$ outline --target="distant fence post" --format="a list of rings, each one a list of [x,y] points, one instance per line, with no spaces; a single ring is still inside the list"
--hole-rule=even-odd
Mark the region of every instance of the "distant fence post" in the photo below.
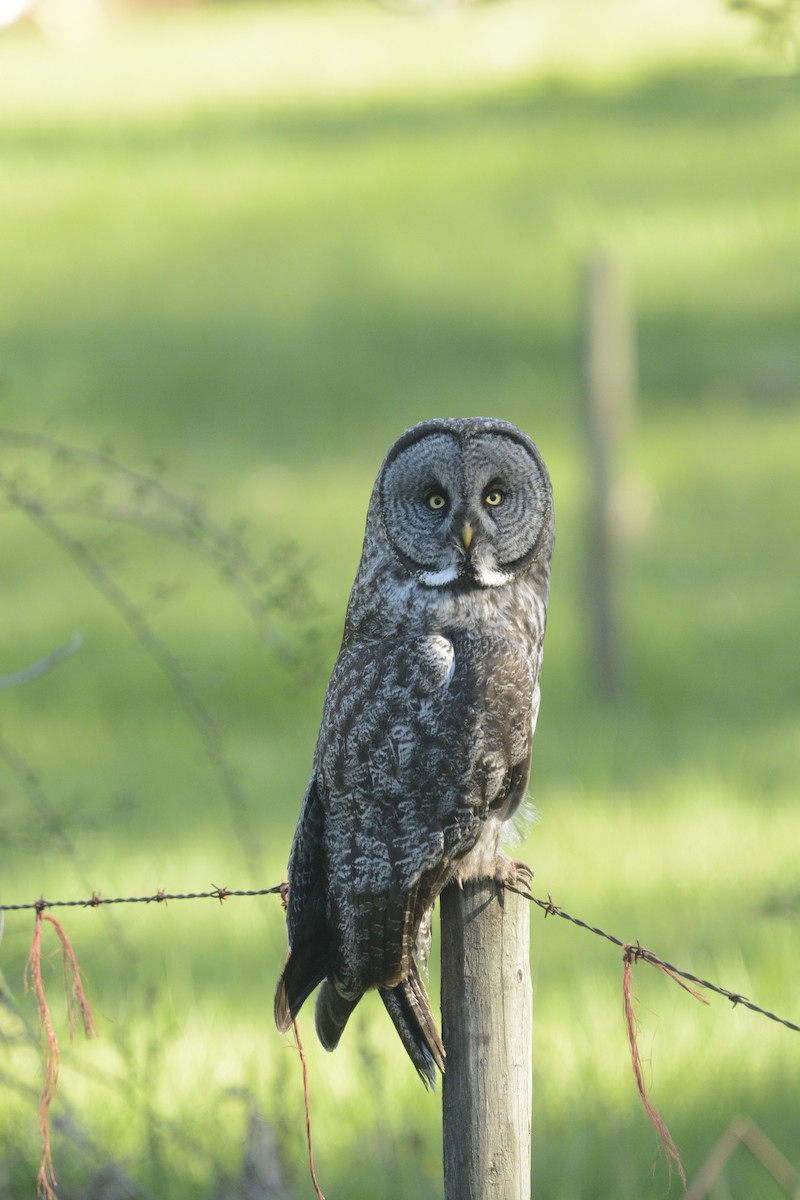
[[[506,890],[490,879],[449,886],[441,896],[442,1019],[444,1043],[447,1055],[443,1087],[444,1200],[531,1200],[532,992],[530,969],[530,903],[523,896]]]
[[[609,698],[618,693],[622,674],[617,611],[617,516],[614,505],[618,495],[619,460],[633,420],[636,380],[634,329],[626,276],[619,264],[599,253],[585,262],[582,284],[582,395],[589,450],[588,579],[587,583],[595,679],[601,693]]]

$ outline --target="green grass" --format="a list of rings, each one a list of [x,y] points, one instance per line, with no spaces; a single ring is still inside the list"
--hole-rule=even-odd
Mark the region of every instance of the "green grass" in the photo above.
[[[0,312],[0,424],[111,452],[121,463],[157,472],[225,524],[245,517],[244,543],[269,566],[263,627],[305,653],[301,669],[268,645],[220,571],[199,557],[196,523],[178,520],[174,540],[128,523],[63,514],[67,498],[165,519],[165,500],[36,447],[0,442],[0,468],[79,539],[181,661],[190,688],[217,722],[247,810],[233,813],[172,683],[68,555],[14,508],[0,507],[0,677],[42,657],[80,628],[84,647],[47,677],[0,695],[2,743],[34,768],[41,792],[0,760],[3,900],[265,885],[280,880],[310,763],[326,673],[334,657],[372,481],[387,445],[423,416],[491,412],[519,422],[537,439],[555,482],[558,534],[532,794],[541,816],[519,853],[536,867],[536,889],[582,917],[797,1020],[798,675],[797,470],[800,448],[798,90],[753,79],[771,68],[749,44],[749,29],[712,2],[634,11],[625,4],[505,2],[448,19],[412,20],[369,5],[219,6],[114,19],[77,45],[46,43],[30,28],[0,34]],[[100,1040],[67,1045],[55,964],[50,989],[64,1046],[54,1150],[63,1196],[81,1195],[104,1162],[119,1161],[148,1196],[216,1196],[220,1175],[240,1173],[250,1103],[271,1123],[298,1194],[307,1195],[300,1065],[271,1026],[271,997],[285,948],[279,904],[271,898],[83,912],[65,916],[99,1016]],[[663,1197],[668,1183],[632,1080],[622,1020],[620,952],[579,929],[534,916],[534,1193],[556,1200]],[[584,554],[586,489],[576,354],[580,265],[599,246],[626,265],[636,298],[640,388],[635,434],[626,462],[630,527],[619,578],[627,687],[617,706],[600,703],[590,684]],[[707,1010],[643,964],[635,972],[652,1094],[693,1174],[732,1118],[748,1113],[789,1156],[796,1155],[798,1036],[716,999]],[[320,1051],[305,1015],[318,1170],[328,1198],[440,1196],[439,1099],[422,1093],[377,1003],[366,1000],[333,1058]],[[38,1051],[24,1039],[0,1046],[0,1193],[31,1197],[37,1157]],[[31,1029],[36,1015],[20,984],[33,921],[7,913],[0,968]],[[720,1196],[769,1198],[780,1193],[740,1152]],[[283,601],[298,570],[315,598],[308,614]],[[19,1016],[1,1008],[0,1033],[19,1033]]]

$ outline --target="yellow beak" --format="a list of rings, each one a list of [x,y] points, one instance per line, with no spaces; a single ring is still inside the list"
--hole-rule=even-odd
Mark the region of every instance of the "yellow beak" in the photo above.
[[[473,537],[473,530],[471,525],[467,521],[462,528],[462,539],[465,549],[469,550]]]

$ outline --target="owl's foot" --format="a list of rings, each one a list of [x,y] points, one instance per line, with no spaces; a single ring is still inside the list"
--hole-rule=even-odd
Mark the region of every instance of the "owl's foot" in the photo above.
[[[492,879],[501,886],[508,886],[530,896],[531,883],[534,873],[533,869],[526,864],[509,858],[501,853],[496,853],[490,857],[484,854],[479,860],[474,852],[465,857],[451,878],[451,882],[462,888],[465,882],[474,879]]]
[[[503,863],[506,870],[503,876],[497,875],[498,881],[529,898],[531,897],[531,887],[534,874],[533,868],[523,862],[504,858]]]

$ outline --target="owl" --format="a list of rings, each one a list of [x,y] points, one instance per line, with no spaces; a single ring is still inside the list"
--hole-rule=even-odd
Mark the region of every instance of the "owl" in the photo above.
[[[554,533],[552,491],[548,473],[533,441],[513,425],[495,418],[427,420],[406,432],[391,446],[378,475],[369,504],[362,555],[348,605],[342,644],[326,691],[313,768],[290,853],[287,919],[290,950],[274,1001],[277,1027],[285,1032],[311,992],[321,984],[316,1003],[316,1030],[325,1049],[334,1050],[353,1010],[367,989],[376,988],[413,1063],[426,1085],[445,1069],[445,1051],[420,974],[420,960],[428,953],[431,907],[447,884],[483,877],[512,881],[519,867],[500,852],[503,827],[521,806],[529,778],[532,739],[539,709],[539,683]]]

